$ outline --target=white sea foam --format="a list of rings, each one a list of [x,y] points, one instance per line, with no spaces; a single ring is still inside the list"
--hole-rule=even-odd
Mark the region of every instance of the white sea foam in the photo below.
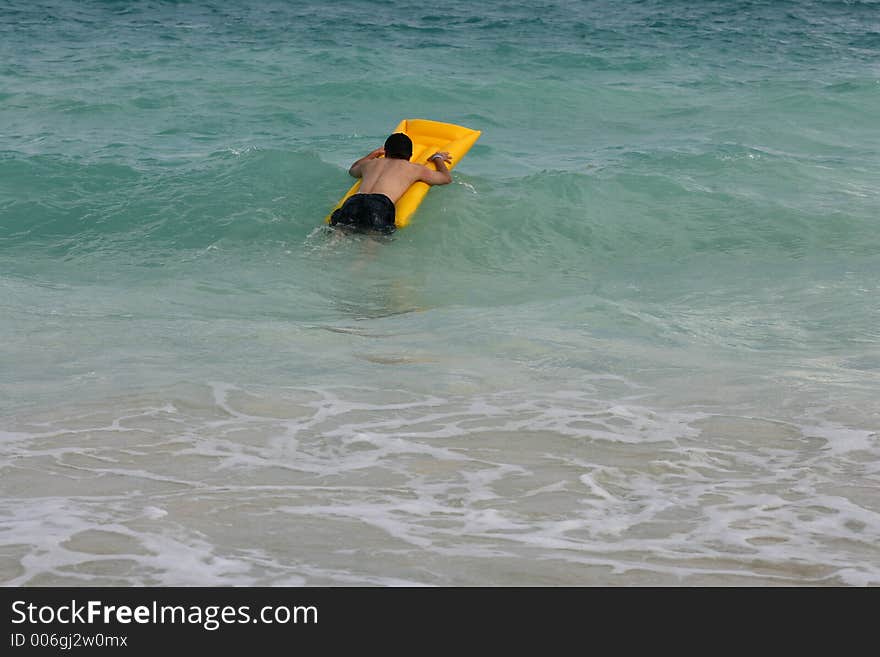
[[[249,388],[220,383],[151,399],[130,399],[113,410],[96,408],[17,421],[2,439],[2,582],[15,585],[43,583],[214,584],[351,583],[384,585],[462,583],[786,583],[874,585],[880,583],[880,509],[876,503],[878,435],[827,420],[817,408],[801,423],[667,410],[623,397],[607,403],[594,390],[542,393],[511,391],[463,398],[355,388]]]

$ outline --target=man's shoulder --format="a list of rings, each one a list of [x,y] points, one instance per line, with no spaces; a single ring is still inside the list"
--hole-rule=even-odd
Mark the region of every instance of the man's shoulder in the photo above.
[[[421,164],[410,161],[400,159],[402,160],[391,160],[387,162],[386,167],[389,172],[393,171],[398,175],[420,175],[423,170],[428,168]]]
[[[412,162],[407,160],[388,158],[378,158],[367,162],[364,164],[380,170],[388,169],[409,170],[416,170],[424,167],[424,165]]]

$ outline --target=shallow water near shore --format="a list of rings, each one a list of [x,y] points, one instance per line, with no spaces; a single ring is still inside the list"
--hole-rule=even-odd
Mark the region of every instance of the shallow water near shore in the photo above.
[[[880,585],[880,173],[880,5],[873,2],[656,2],[444,3],[443,12],[392,1],[335,3],[9,2],[0,16],[0,259],[0,583],[9,586],[52,585],[854,585]],[[347,165],[379,144],[403,117],[445,120],[484,131],[448,186],[432,190],[409,226],[386,239],[340,236],[322,220],[348,186]]]

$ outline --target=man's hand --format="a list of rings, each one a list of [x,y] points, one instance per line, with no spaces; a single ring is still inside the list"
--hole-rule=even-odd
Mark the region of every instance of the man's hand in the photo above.
[[[383,157],[385,154],[385,150],[383,147],[379,147],[367,155],[365,159],[374,159],[379,157]]]
[[[427,160],[434,163],[436,171],[426,166],[423,169],[423,173],[420,180],[431,185],[442,185],[452,183],[452,177],[447,167],[447,163],[452,163],[452,156],[447,152],[443,152],[437,151]]]
[[[436,152],[428,158],[428,161],[434,161],[439,164],[440,160],[441,161],[446,164],[452,163],[452,157],[449,152],[441,152]]]

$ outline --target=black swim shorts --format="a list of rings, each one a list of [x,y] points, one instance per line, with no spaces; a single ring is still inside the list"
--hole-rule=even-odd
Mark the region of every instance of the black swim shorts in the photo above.
[[[395,228],[395,207],[391,199],[383,194],[354,194],[338,209],[333,212],[330,220],[330,224],[384,232],[392,232]]]

